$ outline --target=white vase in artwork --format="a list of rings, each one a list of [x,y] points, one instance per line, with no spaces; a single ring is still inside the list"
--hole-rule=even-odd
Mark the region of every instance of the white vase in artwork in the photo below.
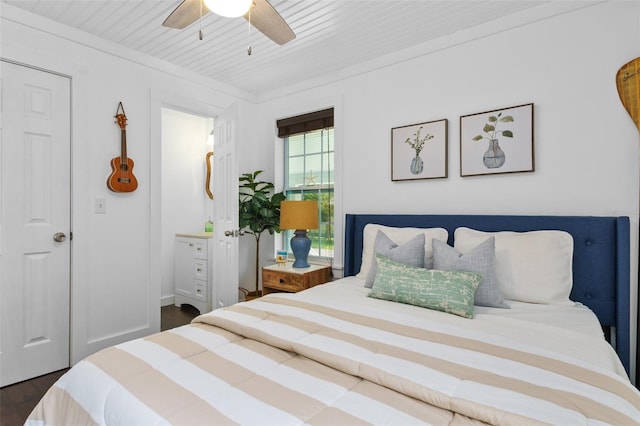
[[[487,150],[483,156],[483,164],[488,168],[500,168],[505,162],[505,154],[501,148],[497,139],[491,139],[489,142],[489,146]]]
[[[420,156],[416,153],[415,157],[412,159],[411,163],[410,170],[413,175],[417,175],[423,172],[424,165],[423,161]]]

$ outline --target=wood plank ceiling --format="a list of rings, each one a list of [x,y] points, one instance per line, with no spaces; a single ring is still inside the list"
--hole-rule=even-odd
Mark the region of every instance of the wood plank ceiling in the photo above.
[[[271,0],[272,4],[287,21],[297,36],[295,40],[280,47],[253,28],[248,38],[249,26],[243,18],[224,18],[211,13],[182,31],[160,26],[181,0],[1,0],[6,4],[22,9],[105,39],[134,51],[161,59],[183,68],[257,95],[289,85],[319,78],[328,73],[336,72],[484,23],[541,6],[549,1],[533,0],[421,0],[417,1],[393,0],[362,1],[350,0]],[[200,26],[205,37],[202,41],[197,37]],[[252,56],[246,55],[249,42],[252,47]]]

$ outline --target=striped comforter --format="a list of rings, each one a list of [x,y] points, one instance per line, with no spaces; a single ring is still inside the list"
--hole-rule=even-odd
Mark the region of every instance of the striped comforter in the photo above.
[[[350,295],[333,283],[294,295],[276,294],[215,311],[197,318],[192,324],[106,349],[77,364],[50,389],[26,422],[31,425],[112,424],[141,425],[170,424],[400,424],[543,424],[640,424],[640,394],[626,378],[577,357],[507,341],[502,335],[484,332],[474,335],[464,328],[465,318],[448,322],[449,314],[431,311],[424,321],[404,321],[416,307],[407,307],[408,314],[401,313],[388,302]],[[607,342],[596,337],[589,344],[596,350]],[[441,326],[436,319],[448,318]]]

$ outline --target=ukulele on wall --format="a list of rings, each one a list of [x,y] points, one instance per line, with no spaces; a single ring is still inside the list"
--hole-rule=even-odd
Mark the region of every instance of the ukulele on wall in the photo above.
[[[134,164],[133,160],[127,157],[126,140],[126,124],[127,120],[122,103],[120,101],[115,117],[117,123],[121,130],[121,155],[112,159],[111,162],[112,172],[107,181],[107,185],[110,190],[116,192],[132,192],[136,190],[138,185],[137,179],[133,174],[133,170]]]

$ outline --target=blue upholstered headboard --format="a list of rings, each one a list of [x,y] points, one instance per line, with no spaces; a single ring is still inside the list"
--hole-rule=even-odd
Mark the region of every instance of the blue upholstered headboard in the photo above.
[[[361,265],[363,236],[363,229],[366,224],[372,223],[396,227],[420,227],[424,228],[439,227],[447,229],[449,233],[449,244],[453,246],[453,237],[455,229],[462,226],[484,231],[503,231],[562,230],[572,234],[574,242],[573,275],[574,281],[570,299],[586,304],[598,317],[604,327],[615,327],[615,348],[628,374],[630,363],[630,226],[628,217],[556,216],[511,216],[489,215],[401,215],[379,214],[346,214],[345,230],[344,277],[358,274]]]

